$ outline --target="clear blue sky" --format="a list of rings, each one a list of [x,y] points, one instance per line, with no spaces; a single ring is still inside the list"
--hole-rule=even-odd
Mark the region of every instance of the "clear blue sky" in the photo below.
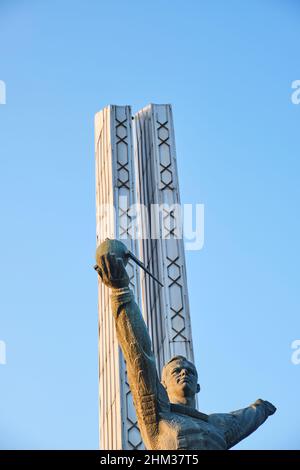
[[[150,102],[173,104],[182,202],[205,204],[205,244],[202,251],[187,253],[188,280],[196,361],[202,387],[199,399],[200,407],[204,412],[227,411],[244,407],[259,397],[273,401],[279,412],[238,448],[300,449],[300,422],[299,401],[300,367],[291,363],[291,341],[300,338],[299,301],[299,220],[300,186],[299,139],[300,107],[291,103],[291,81],[300,79],[299,42],[300,3],[295,0],[203,0],[99,1],[59,0],[45,1],[0,0],[0,77],[7,85],[7,105],[0,105],[0,171],[1,253],[0,339],[7,343],[7,365],[0,365],[0,445],[2,449],[53,448],[98,448],[97,281],[93,270],[95,242],[95,215],[93,125],[94,113],[108,104],[132,104],[134,112]]]

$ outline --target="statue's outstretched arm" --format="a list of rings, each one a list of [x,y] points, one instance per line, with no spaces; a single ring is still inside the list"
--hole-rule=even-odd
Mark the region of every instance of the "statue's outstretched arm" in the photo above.
[[[228,419],[225,418],[227,426],[226,437],[228,449],[232,447],[252,433],[262,424],[264,423],[269,416],[275,413],[276,407],[269,402],[261,399],[257,399],[256,402],[246,408],[232,412],[227,415]]]
[[[152,434],[156,432],[158,407],[168,406],[168,399],[165,391],[158,378],[154,356],[152,350],[150,337],[139,308],[134,299],[133,293],[128,287],[129,279],[122,260],[116,257],[112,254],[102,256],[98,271],[104,283],[111,288],[111,294],[112,312],[114,316],[118,341],[121,347],[126,362],[128,378],[133,397],[138,419],[142,434],[144,434],[143,429],[147,428],[147,432]],[[146,441],[146,435],[142,436]]]

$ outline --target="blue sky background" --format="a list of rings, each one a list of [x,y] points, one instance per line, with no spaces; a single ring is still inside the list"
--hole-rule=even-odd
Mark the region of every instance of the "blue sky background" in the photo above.
[[[279,411],[253,435],[237,447],[243,449],[300,449],[300,420],[299,401],[300,367],[291,363],[291,341],[300,338],[299,301],[299,210],[300,196],[299,173],[299,137],[300,107],[291,103],[291,82],[299,78],[300,4],[295,0],[258,0],[246,1],[200,0],[103,1],[56,0],[46,1],[0,0],[0,77],[7,85],[7,104],[0,107],[0,208],[1,212],[0,337],[7,345],[7,366],[0,365],[0,447],[4,449],[98,448],[97,279],[93,270],[95,242],[95,215],[93,125],[94,113],[108,104],[132,104],[134,112],[149,102],[173,104],[182,202],[205,204],[205,245],[201,251],[187,253],[188,280],[196,361],[202,387],[198,403],[204,412],[228,411],[245,406],[260,397],[273,401]]]

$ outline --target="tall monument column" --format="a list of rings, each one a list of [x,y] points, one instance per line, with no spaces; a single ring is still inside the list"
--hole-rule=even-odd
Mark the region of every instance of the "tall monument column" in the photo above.
[[[138,255],[137,241],[132,237],[131,226],[130,206],[135,203],[135,183],[131,126],[132,122],[130,106],[108,106],[95,115],[96,194],[96,218],[97,246],[107,238],[120,238],[134,254]],[[111,310],[109,291],[110,290],[99,281],[98,285],[99,307],[99,381],[100,423],[100,448],[112,450],[125,449],[142,449],[143,445],[137,425],[136,415],[126,375],[125,363],[117,341]],[[139,302],[139,271],[133,261],[128,261],[127,269],[130,279],[130,286]]]
[[[95,115],[96,197],[97,246],[107,238],[122,240],[130,251],[138,257],[154,275],[164,283],[162,287],[141,270],[130,259],[126,268],[130,278],[130,286],[140,307],[150,334],[159,374],[165,362],[175,355],[183,355],[193,362],[193,352],[189,310],[183,240],[178,235],[180,221],[174,216],[175,206],[180,204],[172,112],[170,105],[150,105],[137,113],[135,117],[135,156],[133,150],[131,110],[129,106],[108,106]],[[142,449],[143,445],[137,424],[136,415],[127,379],[125,363],[117,341],[111,310],[109,290],[99,279],[99,390],[100,412],[100,449]],[[148,217],[140,221],[140,225],[136,231],[136,214],[132,207],[136,204],[145,206]],[[162,205],[161,216],[151,213],[152,205]]]
[[[153,344],[159,372],[167,361],[175,355],[181,355],[193,362],[194,358],[192,341],[183,236],[182,231],[182,214],[180,210],[180,200],[173,119],[171,106],[151,104],[139,111],[135,116],[135,147],[138,182],[137,187],[138,193],[137,200],[147,208],[146,217],[142,219],[142,231],[143,236],[140,245],[140,260],[165,284],[163,289],[144,273],[141,273],[142,287],[142,309],[146,318]]]

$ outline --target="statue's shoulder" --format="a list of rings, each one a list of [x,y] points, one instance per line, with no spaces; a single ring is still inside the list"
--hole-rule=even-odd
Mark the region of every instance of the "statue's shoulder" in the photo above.
[[[208,419],[208,422],[219,428],[227,428],[232,425],[235,419],[234,416],[230,413],[214,413],[207,415]]]

